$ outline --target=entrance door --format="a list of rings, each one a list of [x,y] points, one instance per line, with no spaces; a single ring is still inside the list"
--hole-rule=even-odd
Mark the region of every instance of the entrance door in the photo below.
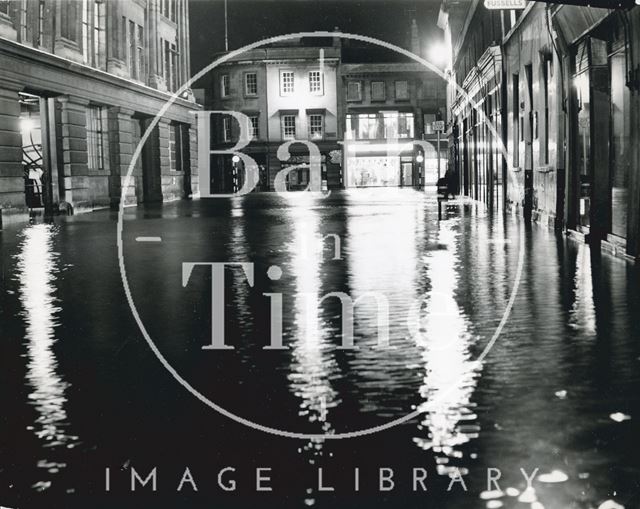
[[[53,214],[53,204],[59,200],[58,178],[55,153],[56,149],[55,136],[55,100],[24,92],[20,92],[19,96],[20,108],[20,126],[22,141],[22,161],[25,195],[25,204],[30,209],[43,209],[45,214]],[[65,189],[62,181],[59,189]]]
[[[611,224],[610,233],[618,237],[627,238],[628,192],[629,177],[632,160],[631,155],[630,137],[631,123],[630,108],[631,94],[629,89],[626,85],[625,68],[625,52],[624,48],[610,56],[611,119]]]
[[[162,195],[161,172],[159,157],[159,138],[158,127],[156,126],[151,133],[142,149],[140,157],[138,162],[140,166],[142,174],[142,188],[143,192],[142,201],[145,203],[155,203],[162,202]],[[144,134],[151,122],[151,119],[139,119],[137,123],[140,135]]]
[[[411,187],[413,184],[413,162],[401,162],[402,181],[401,186],[404,187]]]

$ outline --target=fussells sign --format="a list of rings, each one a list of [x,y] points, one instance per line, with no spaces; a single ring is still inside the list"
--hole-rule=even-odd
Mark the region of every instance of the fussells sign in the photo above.
[[[508,10],[521,9],[525,9],[527,5],[527,0],[484,0],[484,4],[487,9],[497,10],[501,9]]]

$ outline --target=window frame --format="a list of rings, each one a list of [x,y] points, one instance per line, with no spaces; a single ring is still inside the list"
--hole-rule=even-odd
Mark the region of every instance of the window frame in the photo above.
[[[370,83],[371,102],[372,101],[381,102],[386,101],[386,82],[384,81],[377,80],[373,81],[373,79]],[[382,86],[382,97],[374,97],[374,84],[381,84]]]
[[[106,167],[105,160],[105,148],[104,137],[105,133],[104,112],[104,107],[97,105],[89,105],[86,109],[87,151],[87,169],[91,171],[105,171]]]
[[[249,118],[248,125],[248,129],[249,137],[250,141],[259,140],[259,115],[249,115],[248,118]],[[255,120],[255,125],[253,124]]]
[[[396,101],[406,101],[410,100],[409,81],[407,80],[396,80],[394,83],[394,96]],[[406,87],[406,96],[402,97],[400,97],[399,93],[399,89],[398,85],[404,83]]]
[[[285,69],[281,69],[279,73],[280,80],[279,85],[280,96],[285,97],[294,95],[295,91],[295,73],[293,70]],[[290,90],[285,90],[285,75],[290,75],[291,79],[290,86]]]
[[[310,140],[320,140],[324,138],[325,131],[324,126],[324,115],[321,113],[313,113],[308,115],[308,135]],[[312,119],[319,118],[320,122],[319,129],[320,127],[319,136],[314,137],[313,127],[314,129]]]
[[[257,74],[256,72],[248,72],[244,74],[244,90],[245,96],[250,97],[254,97],[258,95]],[[252,76],[255,78],[255,83],[253,84],[255,88],[255,91],[251,92],[249,89],[249,77]]]
[[[347,82],[347,86],[346,97],[347,102],[361,102],[362,100],[362,82],[357,80],[351,80]],[[349,93],[349,89],[351,85],[357,85],[358,89],[358,93],[356,98],[350,97]]]
[[[228,116],[224,116],[222,120],[222,142],[232,142],[232,131],[231,118]]]
[[[220,94],[221,98],[226,98],[230,97],[230,76],[228,73],[226,74],[221,75],[220,80]]]
[[[316,69],[308,71],[309,93],[313,95],[321,96],[324,95],[324,73],[319,69]],[[317,75],[317,81],[314,79],[312,79],[312,75]],[[317,83],[317,89],[313,89],[313,85]]]
[[[281,114],[281,135],[283,140],[295,140],[297,133],[297,115],[291,113]],[[287,119],[293,119],[293,126],[287,126]],[[287,131],[288,127],[293,129],[293,135],[287,135]]]

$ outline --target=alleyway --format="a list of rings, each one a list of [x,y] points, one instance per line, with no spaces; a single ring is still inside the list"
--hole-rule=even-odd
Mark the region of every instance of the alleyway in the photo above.
[[[300,440],[266,436],[214,413],[180,386],[155,358],[132,317],[120,277],[116,247],[116,214],[107,211],[56,219],[54,223],[8,228],[0,233],[3,290],[0,294],[0,357],[11,360],[0,374],[1,419],[0,454],[9,470],[0,470],[0,503],[20,508],[43,494],[79,506],[99,495],[106,507],[139,507],[141,502],[217,501],[217,507],[245,506],[251,503],[282,508],[286,492],[290,506],[348,507],[354,494],[353,468],[361,468],[358,507],[485,508],[487,468],[501,469],[502,507],[531,507],[536,498],[546,509],[589,508],[612,498],[628,507],[640,507],[637,473],[640,463],[632,445],[640,416],[640,276],[635,266],[598,253],[536,225],[528,228],[519,219],[487,215],[478,204],[453,200],[439,207],[435,196],[401,189],[334,192],[325,201],[298,194],[288,200],[271,193],[230,200],[204,200],[125,210],[124,249],[128,280],[141,318],[162,355],[194,388],[230,412],[265,426],[303,433],[338,433],[378,426],[420,409],[419,417],[380,433],[349,440]],[[354,340],[358,350],[340,350],[340,306],[329,298],[310,321],[305,298],[339,291],[356,298],[368,292],[382,293],[388,301],[390,348],[376,348],[375,300],[361,300],[355,313]],[[226,343],[236,350],[203,350],[211,341],[211,269],[197,266],[183,287],[183,262],[253,262],[255,281],[251,288],[239,267],[229,271],[226,281]],[[502,318],[516,278],[521,237],[524,241],[524,265],[515,305],[500,337],[481,363],[476,362]],[[264,293],[283,293],[283,350],[269,350],[270,300]],[[131,496],[127,469],[134,466],[144,478],[154,466],[158,468],[158,494],[141,487]],[[235,465],[239,493],[223,491],[216,482],[219,470]],[[253,493],[256,467],[271,467],[272,493]],[[378,493],[377,468],[393,467],[396,490]],[[412,466],[427,470],[428,493],[412,492]],[[540,475],[561,471],[533,482],[535,496],[521,497],[526,484],[520,469]],[[200,490],[175,493],[187,465]],[[470,496],[458,484],[446,492],[453,467],[465,475]],[[413,335],[407,326],[412,304],[425,295]],[[318,493],[316,469],[326,465],[325,485],[335,486],[335,492]],[[266,274],[272,264],[282,268],[282,278],[273,282]],[[105,493],[105,467],[111,467],[111,492]],[[324,250],[314,248],[326,235]]]

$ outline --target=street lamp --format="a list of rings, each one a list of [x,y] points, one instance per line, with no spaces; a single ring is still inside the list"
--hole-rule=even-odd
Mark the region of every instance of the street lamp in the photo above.
[[[445,66],[449,63],[451,54],[450,49],[446,43],[442,42],[438,42],[430,45],[428,53],[430,62],[435,65],[441,66]]]

